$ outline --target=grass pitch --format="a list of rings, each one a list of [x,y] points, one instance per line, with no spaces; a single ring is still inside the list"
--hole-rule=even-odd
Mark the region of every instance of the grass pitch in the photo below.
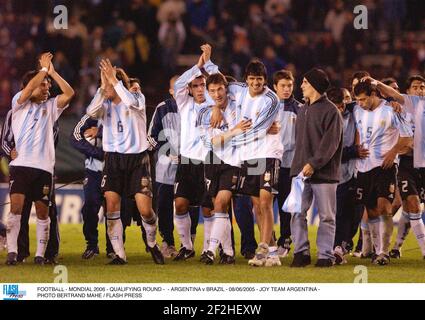
[[[175,262],[167,260],[165,265],[159,266],[154,264],[149,254],[145,253],[140,234],[140,228],[133,226],[127,229],[126,250],[129,264],[124,266],[112,266],[104,265],[109,261],[105,254],[104,225],[99,225],[100,245],[101,254],[92,260],[82,260],[81,255],[85,247],[85,243],[82,232],[82,225],[61,225],[61,244],[59,260],[59,264],[68,267],[68,282],[73,283],[344,283],[353,283],[355,276],[354,267],[358,265],[368,266],[369,282],[399,282],[404,283],[425,282],[425,262],[422,257],[414,236],[410,233],[403,248],[403,256],[401,260],[393,260],[389,266],[384,267],[372,265],[369,260],[363,260],[348,256],[348,264],[327,269],[320,269],[310,266],[303,269],[295,269],[289,268],[292,258],[292,250],[290,257],[283,259],[281,267],[263,268],[256,268],[248,266],[246,261],[239,253],[240,234],[236,226],[235,233],[237,241],[237,260],[236,265],[219,265],[207,266],[202,264],[198,261],[202,244],[202,225],[198,230],[199,235],[196,242],[196,257],[186,262]],[[33,255],[25,263],[14,267],[5,267],[6,251],[1,251],[0,256],[0,283],[52,283],[56,275],[53,266],[35,266],[32,261]],[[310,238],[313,248],[313,265],[315,262],[315,239],[316,229],[311,227]],[[35,226],[31,225],[30,232],[32,253],[35,247]]]

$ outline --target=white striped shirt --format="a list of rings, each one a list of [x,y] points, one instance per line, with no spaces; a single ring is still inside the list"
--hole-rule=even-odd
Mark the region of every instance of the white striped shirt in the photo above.
[[[136,154],[144,152],[149,146],[146,130],[146,122],[145,99],[142,93],[134,94],[129,92],[124,86],[120,80],[114,87],[121,100],[119,104],[115,104],[111,101],[106,99],[101,93],[99,88],[87,109],[87,114],[91,117],[98,119],[102,119],[103,129],[103,135],[102,139],[104,152],[114,152],[124,154]]]
[[[392,107],[383,99],[381,103],[374,111],[367,111],[356,105],[354,109],[354,114],[356,125],[360,138],[360,142],[365,148],[369,150],[369,157],[357,160],[356,166],[358,171],[363,172],[367,172],[382,165],[385,154],[393,148],[397,143],[399,137],[412,137],[413,133],[410,125],[403,114],[399,114],[394,112]],[[398,164],[398,156],[394,162]]]
[[[403,95],[405,102],[404,106],[406,110],[410,115],[413,121],[414,137],[414,149],[413,153],[414,161],[414,168],[425,168],[425,97],[416,96],[408,95]]]
[[[58,97],[51,98],[41,104],[37,104],[28,100],[23,104],[19,105],[17,101],[21,95],[22,91],[20,91],[12,98],[12,131],[15,139],[16,149],[18,155],[16,159],[10,162],[10,166],[21,166],[34,168],[46,171],[53,174],[55,162],[55,151],[53,127],[55,122],[59,117],[67,106],[63,108],[58,108],[57,103]]]

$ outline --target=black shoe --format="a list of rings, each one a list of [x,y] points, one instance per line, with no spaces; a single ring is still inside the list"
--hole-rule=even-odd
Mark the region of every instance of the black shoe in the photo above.
[[[255,252],[250,252],[248,251],[243,254],[243,255],[246,260],[250,260],[254,258],[255,256]]]
[[[111,265],[123,265],[127,264],[127,261],[123,259],[116,255],[115,258],[108,263],[106,264]]]
[[[207,251],[205,251],[201,254],[199,262],[200,261],[201,263],[205,263],[205,262],[207,258]]]
[[[184,247],[182,247],[179,251],[177,255],[173,260],[176,261],[183,261],[194,257],[195,255],[195,251],[193,250],[189,250]]]
[[[17,258],[17,262],[20,263],[24,263],[26,262],[26,258],[29,256],[21,256],[18,254]]]
[[[375,264],[382,266],[389,265],[390,263],[390,256],[385,254],[380,254],[382,255],[379,255],[375,261]]]
[[[220,264],[229,264],[227,265],[235,264],[235,257],[233,256],[228,255],[224,253],[221,257],[219,263]]]
[[[108,259],[112,260],[116,258],[116,256],[115,252],[107,252],[106,256],[107,256]]]
[[[370,256],[371,262],[372,264],[376,264],[376,261],[379,256],[375,253],[372,253]]]
[[[36,256],[34,259],[34,264],[39,265],[44,265],[45,263],[45,258],[40,256]]]
[[[9,266],[13,266],[17,265],[18,261],[17,260],[17,253],[12,252],[7,254],[7,259],[5,263],[5,264]]]
[[[289,266],[292,268],[301,268],[307,266],[311,264],[311,259],[310,255],[306,255],[301,252],[300,253],[296,253],[294,254],[294,258],[292,264]]]
[[[150,252],[154,262],[157,264],[163,265],[165,263],[164,261],[164,257],[158,245],[153,246],[155,247],[149,248],[149,252]]]
[[[214,264],[214,256],[213,252],[209,251],[206,251],[205,255],[205,259],[204,262],[206,265],[210,265]]]
[[[97,247],[93,248],[87,248],[82,255],[82,259],[88,260],[93,258],[98,255],[99,255],[99,248]]]
[[[389,256],[393,259],[400,259],[401,257],[401,251],[396,249],[392,249],[389,254]]]
[[[322,268],[328,268],[333,266],[333,261],[330,259],[318,259],[318,260],[315,265],[315,267]]]
[[[58,261],[57,261],[56,257],[46,257],[44,262],[45,264],[54,265],[58,265]]]

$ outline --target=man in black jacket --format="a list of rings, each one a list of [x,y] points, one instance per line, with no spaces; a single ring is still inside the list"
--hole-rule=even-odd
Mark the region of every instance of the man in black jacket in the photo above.
[[[296,126],[296,148],[290,174],[295,176],[301,173],[306,179],[302,199],[301,213],[292,213],[291,229],[295,246],[292,267],[303,267],[311,263],[307,223],[306,217],[314,196],[315,202],[320,221],[317,237],[318,256],[317,267],[331,267],[334,263],[333,247],[335,235],[336,203],[336,190],[340,177],[340,170],[342,151],[342,119],[340,113],[334,104],[329,101],[325,93],[329,86],[329,81],[325,72],[319,69],[313,69],[305,74],[301,87],[304,98],[307,102],[299,111]]]

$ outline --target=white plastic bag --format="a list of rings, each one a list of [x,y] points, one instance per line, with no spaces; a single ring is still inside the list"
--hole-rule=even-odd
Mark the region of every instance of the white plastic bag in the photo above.
[[[305,178],[303,174],[301,172],[300,174],[292,179],[291,188],[291,190],[282,207],[282,211],[292,213],[297,213],[301,212],[302,200],[302,196],[304,188],[304,182]]]

